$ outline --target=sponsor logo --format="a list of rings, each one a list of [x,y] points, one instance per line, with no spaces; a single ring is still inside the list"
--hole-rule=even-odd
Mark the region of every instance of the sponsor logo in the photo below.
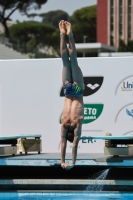
[[[102,104],[84,104],[84,117],[83,124],[86,124],[91,123],[96,120],[98,119],[101,114],[103,110],[104,105]],[[61,117],[60,119],[60,124],[61,122]]]
[[[85,87],[83,96],[88,96],[92,95],[98,91],[101,87],[104,79],[104,77],[100,76],[96,77],[84,77],[84,83]],[[64,95],[63,87],[62,87],[60,92],[60,96],[63,97]]]
[[[97,141],[95,139],[94,141],[91,139],[86,138],[87,139],[81,139],[82,143],[93,143]],[[88,137],[86,136],[81,136],[84,137]]]
[[[98,87],[100,86],[100,85],[96,83],[96,84],[93,85],[89,83],[87,86],[88,87],[92,90],[94,90]]]
[[[129,117],[131,117],[133,120],[133,103],[129,103],[129,104],[123,106],[117,113],[115,118],[115,122],[119,121],[118,120],[118,118],[121,123],[121,121],[125,122],[128,122]],[[127,115],[125,115],[126,112]]]
[[[81,89],[77,84],[76,86],[76,93],[80,92],[81,90]]]
[[[122,91],[133,91],[133,81],[132,83],[127,81],[124,81],[121,86]]]
[[[84,104],[84,119],[83,124],[87,124],[92,122],[98,119],[101,114],[103,110],[104,105],[102,104]]]
[[[131,111],[126,108],[126,112],[128,116],[132,117],[133,120],[133,108]]]
[[[127,91],[132,92],[133,90],[133,75],[129,75],[131,76],[126,77],[122,80],[120,82],[117,86],[115,91],[115,95],[118,93],[116,92],[122,91],[124,92],[125,91],[129,92]]]

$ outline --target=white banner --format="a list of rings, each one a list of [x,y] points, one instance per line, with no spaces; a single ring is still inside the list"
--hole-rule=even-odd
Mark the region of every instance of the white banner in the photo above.
[[[43,152],[60,152],[60,119],[64,102],[64,98],[62,90],[62,63],[61,59],[38,59],[36,60],[16,60],[0,61],[0,135],[32,134],[42,134]],[[110,132],[114,135],[120,135],[133,133],[133,57],[124,58],[119,58],[82,58],[78,59],[79,65],[83,73],[85,85],[84,100],[84,121],[82,129],[82,136],[104,136],[106,132]],[[103,153],[104,141],[93,141],[93,143],[88,143],[88,140],[79,141],[79,146],[78,153]],[[72,143],[68,143],[67,148],[67,152],[71,152]]]

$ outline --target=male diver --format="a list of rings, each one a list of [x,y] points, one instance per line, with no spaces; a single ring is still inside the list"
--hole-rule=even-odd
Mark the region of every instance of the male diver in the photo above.
[[[62,123],[61,128],[61,167],[64,169],[68,170],[74,167],[76,161],[78,144],[80,139],[81,134],[82,124],[84,116],[83,92],[84,88],[83,75],[78,65],[76,51],[71,25],[68,21],[61,20],[59,24],[60,36],[60,52],[63,63],[62,78],[64,90],[65,98],[63,111],[61,119]],[[71,142],[73,142],[72,149],[72,162],[71,164],[65,163],[65,159],[67,140]],[[67,34],[69,41],[69,47],[67,48],[65,37]]]

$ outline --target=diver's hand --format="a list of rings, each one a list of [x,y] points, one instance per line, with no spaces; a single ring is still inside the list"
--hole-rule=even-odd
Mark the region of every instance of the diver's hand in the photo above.
[[[63,162],[62,164],[61,162],[61,166],[64,170],[66,167],[67,163]]]
[[[72,164],[66,164],[65,169],[68,170],[72,169],[75,165],[71,163]]]

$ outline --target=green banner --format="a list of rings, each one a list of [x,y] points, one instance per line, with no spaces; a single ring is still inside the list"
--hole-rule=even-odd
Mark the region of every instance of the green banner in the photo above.
[[[102,104],[84,104],[84,119],[83,124],[91,123],[92,122],[96,120],[97,120],[97,119],[101,114],[103,110],[104,105]]]

